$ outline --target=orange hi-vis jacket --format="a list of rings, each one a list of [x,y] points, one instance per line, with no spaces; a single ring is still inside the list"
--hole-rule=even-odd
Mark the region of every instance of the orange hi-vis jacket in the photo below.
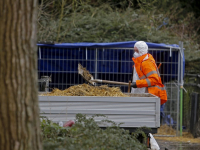
[[[162,83],[158,69],[154,59],[152,55],[151,54],[145,54],[141,56],[136,58],[133,57],[132,60],[133,60],[135,65],[136,71],[140,79],[141,80],[136,80],[136,84],[138,88],[147,87],[148,89],[148,93],[150,93],[159,97],[160,97],[161,103],[161,105],[165,103],[167,100],[167,94],[164,86]],[[144,58],[148,55],[148,57],[145,61]]]

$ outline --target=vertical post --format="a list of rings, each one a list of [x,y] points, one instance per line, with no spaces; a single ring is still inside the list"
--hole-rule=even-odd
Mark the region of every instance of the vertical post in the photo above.
[[[103,66],[105,62],[104,61],[104,51],[105,51],[103,47],[103,60],[102,58],[103,62]]]
[[[182,136],[182,118],[183,104],[183,86],[181,86],[180,89],[180,136]]]
[[[96,58],[95,63],[95,79],[97,79],[97,57],[98,59],[97,51],[97,47],[96,50],[96,56],[95,60]]]
[[[41,47],[39,45],[39,59],[41,59]]]
[[[87,60],[87,46],[86,48],[86,62]]]
[[[180,78],[181,76],[180,80],[180,84],[181,82],[180,87],[180,136],[182,136],[182,118],[183,104],[183,42],[180,42],[180,49],[181,47],[180,51],[181,53],[180,64],[181,62],[180,67],[181,65],[180,72]]]
[[[178,87],[177,92],[178,90],[177,95],[177,118],[176,121],[177,119],[176,130],[176,136],[179,136],[179,99],[180,93],[179,92],[180,88],[179,90],[180,78],[180,63],[181,53],[179,49],[178,54],[178,80],[177,78],[178,82],[178,86],[177,89]]]

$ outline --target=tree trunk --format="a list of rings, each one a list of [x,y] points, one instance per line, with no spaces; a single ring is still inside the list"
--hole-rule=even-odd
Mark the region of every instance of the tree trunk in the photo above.
[[[0,88],[0,150],[38,150],[42,149],[41,140],[40,124],[39,115],[38,99],[37,88],[37,61],[36,36],[37,4],[37,0],[0,0]]]

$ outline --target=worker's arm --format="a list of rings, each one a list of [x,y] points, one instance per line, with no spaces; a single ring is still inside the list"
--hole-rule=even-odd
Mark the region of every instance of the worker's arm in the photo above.
[[[159,76],[157,71],[157,67],[155,65],[152,61],[145,61],[141,64],[142,66],[142,72],[145,74],[147,78],[145,79],[137,80],[136,83],[137,88],[148,87],[156,85],[159,81]]]

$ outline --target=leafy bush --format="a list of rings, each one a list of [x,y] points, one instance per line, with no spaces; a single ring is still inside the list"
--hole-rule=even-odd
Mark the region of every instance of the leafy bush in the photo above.
[[[76,116],[75,124],[71,127],[61,127],[47,119],[42,119],[41,124],[42,133],[43,139],[44,150],[66,150],[64,149],[71,150],[79,149],[84,150],[114,150],[118,149],[123,150],[133,149],[142,150],[147,149],[145,145],[140,143],[137,139],[136,137],[140,134],[141,134],[145,137],[146,137],[144,132],[140,129],[138,129],[135,133],[131,134],[126,130],[120,128],[120,123],[118,126],[116,123],[106,119],[102,120],[99,122],[95,122],[94,119],[96,117],[102,117],[102,115],[96,115],[88,118],[86,115],[78,114]],[[108,128],[103,129],[98,127],[99,123],[103,123],[110,124]]]
[[[108,3],[102,3],[97,7],[91,5],[91,3],[86,3],[78,6],[74,11],[70,4],[65,6],[61,5],[60,8],[64,7],[61,15],[57,16],[46,10],[49,7],[42,9],[44,6],[40,9],[40,17],[38,20],[39,29],[38,36],[38,41],[46,41],[67,42],[71,43],[72,42],[115,42],[124,41],[143,40],[152,42],[156,42],[173,43],[174,39],[172,35],[166,30],[161,32],[160,30],[156,30],[157,26],[161,24],[164,16],[159,18],[159,22],[152,24],[151,20],[152,16],[148,16],[147,14],[129,7],[125,9],[114,7]],[[176,43],[179,41],[177,39]],[[48,3],[44,5],[48,5]]]
[[[184,41],[185,53],[186,60],[193,60],[199,58],[200,54],[199,50],[200,48],[199,42],[200,24],[199,18],[196,18],[194,12],[189,12],[184,8],[179,0],[172,1],[166,0],[162,1],[158,0],[149,1],[145,0],[131,0],[127,1],[123,0],[112,0],[108,1],[102,0],[85,1],[79,0],[61,0],[57,1],[53,0],[42,0],[39,6],[38,17],[38,41],[52,41],[60,43],[65,42],[73,43],[80,42],[115,42],[126,41],[143,40],[148,42],[172,44],[178,44],[179,41]]]

